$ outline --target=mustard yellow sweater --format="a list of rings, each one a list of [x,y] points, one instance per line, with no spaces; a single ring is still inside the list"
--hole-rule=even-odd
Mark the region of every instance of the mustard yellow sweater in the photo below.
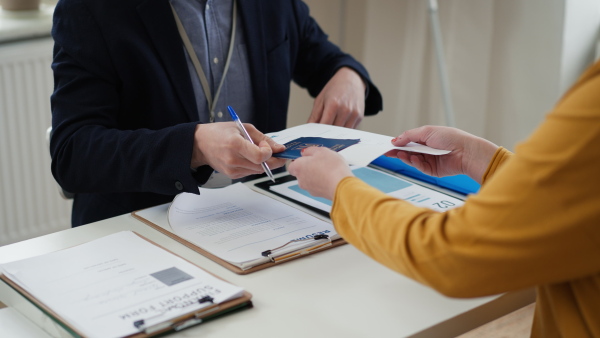
[[[497,151],[484,176],[482,188],[478,194],[470,196],[462,207],[441,213],[418,207],[386,195],[353,177],[342,180],[337,188],[331,215],[338,232],[349,242],[380,263],[452,297],[472,297],[490,295],[535,286],[537,290],[537,300],[532,337],[600,337],[600,63],[589,69],[527,140],[518,145],[514,155],[502,148]]]

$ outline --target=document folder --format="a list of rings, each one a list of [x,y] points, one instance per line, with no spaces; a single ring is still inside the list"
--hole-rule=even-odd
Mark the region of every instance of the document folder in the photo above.
[[[217,301],[209,295],[202,296],[200,292],[191,296],[185,288],[173,291],[155,280],[163,289],[167,288],[169,296],[177,292],[186,292],[186,299],[179,297],[162,310],[158,316],[162,316],[167,311],[174,309],[178,310],[175,317],[153,318],[150,314],[142,316],[138,313],[135,314],[140,318],[127,318],[131,333],[122,336],[127,337],[150,337],[172,331],[179,331],[192,326],[206,322],[224,315],[252,307],[251,294],[244,290],[231,285],[217,276],[204,270],[198,266],[190,262],[136,233],[132,233],[140,238],[162,250],[167,255],[172,255],[183,262],[184,266],[199,272],[197,281],[193,281],[193,276],[187,276],[192,288],[196,288],[195,283],[208,287],[231,287],[237,290],[235,295],[223,301]],[[59,313],[50,305],[43,302],[32,294],[40,290],[33,288],[31,292],[22,285],[22,274],[17,274],[16,281],[4,274],[0,274],[0,279],[28,300],[74,337],[82,337],[103,335],[94,331],[90,332],[90,326],[86,326],[80,322],[76,323],[73,316],[67,318]],[[136,310],[144,304],[150,304],[157,301],[151,297],[145,300],[146,303],[137,303],[132,305]],[[187,279],[178,277],[180,279],[175,283],[181,283]],[[112,311],[125,311],[120,308]],[[200,309],[198,304],[205,304]],[[6,263],[4,267],[14,263]],[[152,288],[145,286],[151,292]],[[113,314],[112,317],[118,317]]]

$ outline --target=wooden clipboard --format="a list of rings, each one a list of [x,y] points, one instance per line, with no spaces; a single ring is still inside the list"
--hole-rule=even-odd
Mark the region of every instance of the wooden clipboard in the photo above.
[[[208,252],[200,247],[168,230],[154,223],[138,214],[139,211],[135,211],[131,213],[133,217],[169,237],[219,264],[231,271],[237,274],[242,275],[248,274],[281,264],[290,261],[335,247],[346,244],[346,241],[342,239],[333,240],[329,246],[323,247],[310,251],[310,253],[303,255],[298,255],[281,262],[267,262],[247,269],[243,269],[224,260]]]
[[[253,307],[251,299],[253,295],[244,290],[242,297],[219,303],[209,307],[200,309],[170,320],[172,325],[148,334],[143,332],[133,334],[125,337],[129,338],[148,337],[162,334],[171,331],[178,331],[177,327],[187,328],[195,325],[183,326],[192,319],[202,319],[196,325],[213,319],[220,316],[240,310]],[[84,337],[85,335],[75,328],[63,318],[50,308],[3,274],[0,274],[0,279],[38,308],[70,334],[75,337]],[[152,241],[139,234],[134,232],[139,237],[184,260],[215,277],[226,282],[224,279],[208,271]]]

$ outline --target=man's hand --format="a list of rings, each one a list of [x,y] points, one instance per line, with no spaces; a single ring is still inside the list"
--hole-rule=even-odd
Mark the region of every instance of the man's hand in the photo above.
[[[279,168],[285,164],[286,160],[270,157],[275,153],[285,150],[285,146],[279,144],[260,132],[252,124],[243,124],[253,140],[254,144],[245,139],[234,122],[220,122],[222,123],[198,124],[196,128],[191,167],[195,168],[203,165],[207,165],[233,179],[241,178],[250,175],[264,173],[261,163],[266,161],[271,169]]]
[[[365,104],[365,95],[366,85],[360,75],[350,68],[344,67],[338,70],[335,74],[328,82],[316,98],[313,107],[308,123],[318,123],[355,128],[359,125],[364,116]]]

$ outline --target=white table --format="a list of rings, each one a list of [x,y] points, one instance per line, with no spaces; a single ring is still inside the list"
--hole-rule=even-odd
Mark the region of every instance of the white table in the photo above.
[[[95,223],[0,247],[0,263],[26,258],[62,249],[122,230],[132,230],[231,282],[247,289],[253,296],[254,307],[189,329],[175,334],[179,336],[226,337],[403,337],[408,336],[433,337],[456,336],[522,307],[535,301],[531,290],[499,296],[463,300],[447,298],[428,288],[390,270],[369,258],[350,245],[338,247],[247,275],[238,275],[202,256],[137,220],[128,214]],[[55,323],[6,285],[0,281],[0,301],[16,309],[45,330],[55,336],[65,335]]]

